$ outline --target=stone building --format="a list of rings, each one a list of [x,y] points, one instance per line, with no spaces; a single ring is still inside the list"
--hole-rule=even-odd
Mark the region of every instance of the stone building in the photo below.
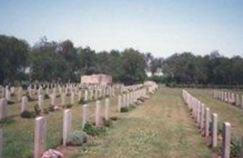
[[[112,77],[110,75],[100,74],[95,74],[91,75],[87,75],[81,76],[81,84],[97,85],[108,85],[112,84]]]

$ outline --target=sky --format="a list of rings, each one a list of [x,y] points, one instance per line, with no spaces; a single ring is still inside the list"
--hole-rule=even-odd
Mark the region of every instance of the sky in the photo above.
[[[167,57],[174,53],[180,53],[186,51],[201,55],[208,54],[217,49],[222,55],[230,57],[236,55],[243,55],[243,0],[0,0],[0,34],[14,36],[26,40],[31,46],[39,41],[41,37],[46,36],[49,41],[62,41],[68,39],[72,40],[76,47],[80,46],[84,47],[89,46],[97,51],[116,49],[121,50],[132,47],[143,52],[150,52],[157,57]]]

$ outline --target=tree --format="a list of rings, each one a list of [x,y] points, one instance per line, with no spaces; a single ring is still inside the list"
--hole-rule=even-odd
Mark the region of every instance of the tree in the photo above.
[[[145,71],[146,65],[144,55],[135,50],[131,48],[129,49],[125,49],[123,53],[122,54],[122,65],[123,69],[122,80],[125,84],[132,84],[144,81],[146,76]]]
[[[18,39],[14,37],[10,37],[2,35],[0,35],[0,82],[1,84],[5,83],[12,83],[16,80],[21,80],[20,76],[23,76],[25,68],[26,68],[27,64],[29,48],[29,46],[27,42],[23,40]]]

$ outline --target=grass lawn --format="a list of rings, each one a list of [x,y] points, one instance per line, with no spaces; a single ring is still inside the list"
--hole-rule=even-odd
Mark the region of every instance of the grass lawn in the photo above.
[[[234,105],[228,104],[226,103],[213,98],[214,97],[209,94],[211,94],[209,89],[188,89],[191,94],[196,97],[204,103],[205,103],[205,105],[209,107],[212,112],[217,113],[218,113],[219,120],[222,122],[224,122],[226,121],[231,123],[233,129],[232,130],[233,134],[237,136],[243,136],[243,110],[238,107],[232,106]]]
[[[75,151],[76,152],[71,158],[140,158],[151,158],[149,157],[158,158],[200,158],[208,158],[212,157],[211,150],[207,148],[203,139],[200,135],[193,121],[190,117],[188,109],[184,104],[181,95],[181,89],[172,89],[163,87],[149,100],[129,113],[122,114],[120,119],[109,129],[105,135],[96,137],[92,142],[92,143]]]

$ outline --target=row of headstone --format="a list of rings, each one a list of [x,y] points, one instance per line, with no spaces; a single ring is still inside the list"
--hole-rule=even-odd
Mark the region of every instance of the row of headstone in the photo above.
[[[201,133],[206,139],[206,140],[210,139],[210,144],[212,148],[214,148],[218,146],[218,117],[217,113],[211,113],[209,108],[199,100],[191,95],[190,93],[183,89],[182,94],[183,98],[188,107],[192,112],[192,116],[194,119],[199,128]],[[231,135],[231,124],[227,122],[224,122],[222,138],[223,138],[222,147],[222,155],[221,153],[222,158],[230,158]],[[210,124],[212,125],[210,129]]]
[[[241,94],[228,91],[217,90],[213,90],[213,96],[214,98],[227,103],[234,105],[238,107],[243,108],[243,95],[241,95]]]
[[[118,107],[118,112],[122,111],[121,110],[121,108],[126,107],[130,107],[128,106],[137,104],[141,103],[137,100],[142,97],[146,99],[148,99],[149,98],[146,93],[147,93],[146,88],[141,88],[143,89],[140,89],[126,93],[119,95],[118,94],[118,99],[117,103]]]
[[[103,89],[93,89],[95,88],[99,88],[98,86],[94,87],[95,86],[88,87],[88,89],[81,89],[77,86],[71,85],[73,86],[65,86],[65,90],[64,91],[64,87],[59,86],[57,87],[53,86],[50,90],[48,85],[45,92],[41,85],[40,85],[36,91],[36,87],[35,85],[33,89],[31,85],[27,88],[28,98],[22,87],[18,87],[16,93],[17,91],[17,100],[20,101],[20,113],[24,112],[25,111],[29,111],[28,104],[29,98],[31,99],[36,98],[37,100],[37,104],[42,113],[44,110],[45,104],[44,106],[45,95],[48,95],[50,98],[50,105],[54,107],[54,109],[58,109],[61,107],[59,106],[64,106],[68,104],[72,105],[81,100],[81,98],[84,98],[84,101],[92,101],[103,98],[109,96],[115,96],[115,88],[111,86],[102,86]],[[0,120],[6,117],[7,117],[7,107],[8,101],[12,100],[11,99],[11,93],[14,92],[15,88],[12,88],[13,90],[10,91],[8,86],[6,86],[3,91],[4,91],[5,96],[1,99],[5,101],[0,101]],[[58,103],[57,98],[58,94],[61,98],[61,103]],[[67,96],[70,96],[70,101],[67,100]]]
[[[46,141],[47,129],[47,125],[46,127],[47,122],[46,117],[42,116],[35,119],[35,128],[34,147],[34,158],[40,158],[46,149]],[[100,100],[96,100],[95,119],[95,123],[96,127],[101,127],[103,124],[103,117],[105,120],[109,120],[110,116],[109,117],[110,99],[106,98],[104,102],[104,105],[102,105]],[[63,145],[66,146],[67,144],[67,138],[71,131],[72,133],[72,114],[70,109],[65,109],[63,115],[63,136],[62,141],[63,139]],[[84,104],[86,105],[83,105],[82,117],[83,115],[82,122],[83,120],[82,124],[83,128],[84,126],[89,120],[89,112],[88,108],[89,108],[88,104]]]

